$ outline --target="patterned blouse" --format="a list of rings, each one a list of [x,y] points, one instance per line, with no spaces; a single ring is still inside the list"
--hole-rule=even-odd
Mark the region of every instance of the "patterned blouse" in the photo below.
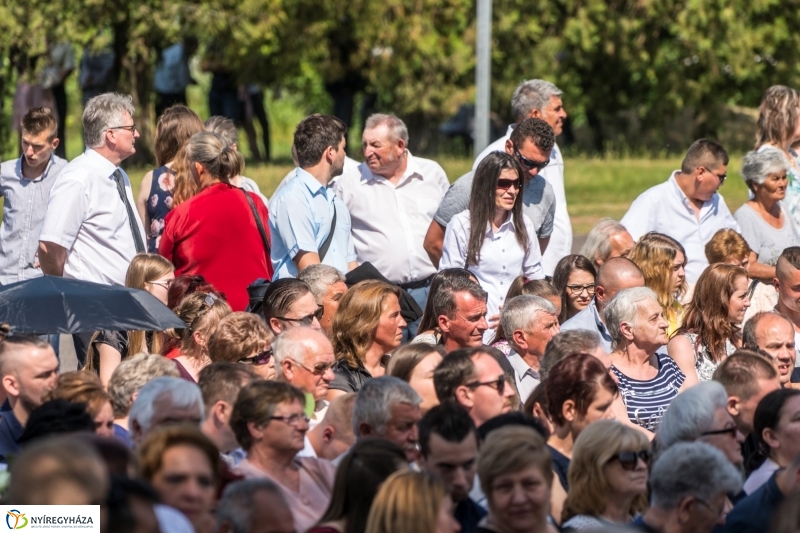
[[[165,226],[165,217],[169,213],[173,206],[174,176],[165,165],[153,170],[153,174],[150,192],[146,206],[147,212],[150,222],[149,228],[146,228],[148,240],[148,253],[158,253],[158,245]]]
[[[692,347],[692,350],[695,356],[695,367],[698,377],[699,382],[710,381],[716,369],[722,361],[715,362],[706,344],[704,343],[697,344],[698,333],[680,333],[688,339]],[[736,347],[726,338],[725,348],[727,357],[736,352]]]

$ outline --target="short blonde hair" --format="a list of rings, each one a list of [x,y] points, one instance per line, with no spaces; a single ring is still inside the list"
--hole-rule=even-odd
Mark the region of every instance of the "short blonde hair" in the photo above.
[[[242,359],[269,348],[275,337],[262,318],[252,313],[234,312],[220,320],[215,332],[211,336],[208,342],[209,357],[213,361],[237,362]]]
[[[632,451],[636,452],[650,449],[650,443],[641,432],[613,420],[602,420],[589,425],[576,440],[568,472],[569,485],[570,489],[562,511],[562,523],[577,515],[597,516],[605,512],[611,488],[605,475],[604,468],[617,453],[624,451]],[[642,493],[633,500],[629,513],[632,517],[647,508],[646,494]]]
[[[520,471],[531,466],[538,468],[549,485],[552,485],[553,474],[551,457],[545,446],[545,442],[541,435],[531,428],[523,426],[504,426],[489,433],[482,447],[478,463],[478,476],[484,493],[491,502],[492,485],[496,478],[511,473]]]
[[[378,491],[372,504],[367,521],[365,533],[431,532],[435,531],[441,506],[448,495],[446,487],[439,478],[428,472],[415,472],[408,469],[396,472],[387,478]]]
[[[751,249],[745,240],[739,233],[732,229],[721,229],[715,233],[711,240],[705,246],[705,254],[709,264],[725,263],[732,257],[738,259],[743,260],[749,257]]]

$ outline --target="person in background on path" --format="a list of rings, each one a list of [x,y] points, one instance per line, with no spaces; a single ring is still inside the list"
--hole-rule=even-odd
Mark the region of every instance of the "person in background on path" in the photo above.
[[[243,88],[245,92],[244,121],[243,126],[246,132],[252,156],[256,161],[265,162],[269,162],[271,158],[269,122],[264,104],[264,100],[265,96],[263,88],[257,84],[250,84]],[[264,148],[264,154],[262,158],[259,148],[257,134],[254,125],[254,117],[258,120],[261,128]]]
[[[81,59],[78,82],[82,92],[82,103],[84,108],[89,100],[101,94],[113,91],[115,86],[114,71],[115,53],[111,45],[111,38],[101,32],[97,35],[86,45]]]
[[[222,137],[238,152],[238,131],[235,123],[231,120],[221,116],[213,116],[205,121],[205,130],[218,134]],[[258,195],[263,200],[265,207],[268,203],[268,200],[261,192],[257,183],[252,179],[239,175],[231,178],[231,184],[244,190]]]
[[[0,284],[4,285],[41,276],[37,255],[38,249],[38,239],[45,217],[51,189],[67,162],[53,153],[59,142],[56,120],[48,108],[31,108],[23,118],[21,124],[22,133],[21,142],[23,151],[20,158],[3,162],[0,166],[0,194],[3,200],[3,220],[0,229]]]
[[[58,124],[57,136],[61,142],[55,148],[55,154],[62,158],[66,159],[66,128],[68,109],[68,103],[65,85],[67,79],[76,68],[74,52],[70,42],[52,43],[47,55],[48,62],[42,74],[42,85],[51,90],[55,101]]]
[[[190,74],[189,61],[198,48],[198,40],[196,36],[189,35],[184,37],[182,41],[171,45],[161,51],[155,70],[153,86],[156,94],[155,109],[157,119],[163,114],[166,109],[176,104],[187,105],[186,90],[188,85],[196,83]]]

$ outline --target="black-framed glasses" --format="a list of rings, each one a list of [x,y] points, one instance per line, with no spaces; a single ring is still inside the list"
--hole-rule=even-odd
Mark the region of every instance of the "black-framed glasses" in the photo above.
[[[499,178],[496,185],[497,189],[502,190],[507,190],[513,186],[518,190],[518,191],[522,189],[522,180],[518,179],[513,179]]]
[[[549,158],[542,162],[538,162],[527,158],[521,155],[518,149],[515,146],[514,150],[514,154],[519,163],[524,167],[529,170],[537,169],[537,171],[540,171],[546,167],[547,167],[550,162]]]
[[[236,362],[244,364],[251,364],[257,366],[261,366],[267,364],[270,360],[274,351],[271,348],[264,351],[257,353],[256,355],[240,359]]]
[[[134,133],[137,129],[135,123],[128,126],[121,126],[109,127],[106,129],[110,130],[119,129],[123,129],[127,130],[132,133]]]
[[[301,325],[306,326],[310,326],[315,318],[319,321],[323,317],[324,313],[324,307],[321,305],[319,305],[316,311],[313,313],[300,318],[294,318],[282,317],[278,316],[274,317],[280,320],[299,323]]]
[[[327,363],[319,363],[315,364],[313,368],[310,368],[299,361],[292,359],[292,361],[314,375],[320,376],[322,375],[335,366],[335,362]]]
[[[726,510],[726,506],[724,503],[719,509],[715,509],[711,504],[701,499],[697,498],[694,500],[703,506],[713,513],[718,517],[721,517],[727,514]]]
[[[652,459],[652,452],[649,450],[641,450],[637,452],[631,451],[626,451],[620,452],[612,456],[609,460],[609,462],[616,460],[618,460],[623,470],[630,471],[634,471],[640,459],[648,468]]]
[[[495,380],[487,382],[474,382],[466,384],[466,386],[473,389],[482,386],[487,386],[497,390],[499,395],[503,395],[505,388],[506,383],[505,376],[500,376]]]
[[[269,420],[278,420],[283,422],[291,426],[296,427],[302,419],[306,423],[310,422],[310,418],[304,413],[300,414],[295,414],[284,416],[271,416]]]
[[[706,167],[702,167],[703,169],[712,174],[720,180],[720,185],[724,184],[725,181],[727,177],[727,174],[723,174],[721,175],[717,174],[708,168]]]
[[[701,433],[701,436],[706,436],[723,435],[728,434],[730,437],[735,438],[738,430],[736,426],[729,427],[717,430],[712,430]]]
[[[577,296],[581,294],[585,291],[591,296],[595,294],[596,284],[588,284],[586,285],[567,285],[566,288],[572,296]]]

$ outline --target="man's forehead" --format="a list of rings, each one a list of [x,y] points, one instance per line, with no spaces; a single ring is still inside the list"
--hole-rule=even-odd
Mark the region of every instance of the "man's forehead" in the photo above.
[[[470,292],[458,292],[455,299],[457,309],[464,311],[468,310],[473,311],[479,311],[482,309],[486,310],[486,300],[475,298]]]
[[[780,338],[789,341],[794,341],[794,327],[788,320],[781,316],[775,315],[767,315],[760,320],[756,328],[756,336],[768,336],[774,338]]]
[[[362,139],[365,141],[381,141],[390,142],[390,131],[388,127],[384,122],[368,129],[365,129],[362,135]]]
[[[432,453],[440,452],[447,456],[442,459],[451,459],[452,456],[460,452],[458,459],[463,460],[470,460],[462,455],[475,456],[471,458],[477,458],[478,450],[476,431],[470,431],[464,439],[460,442],[451,442],[433,430],[430,434],[428,446]]]

